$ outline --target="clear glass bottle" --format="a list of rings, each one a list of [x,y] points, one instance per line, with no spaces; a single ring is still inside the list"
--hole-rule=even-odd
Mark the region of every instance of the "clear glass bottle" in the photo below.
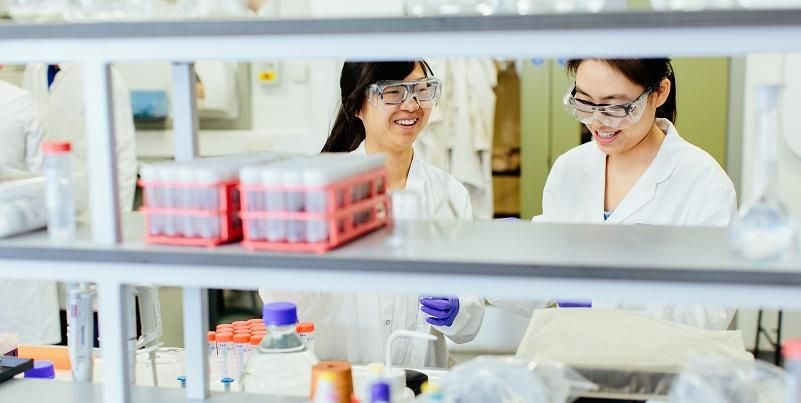
[[[43,144],[44,161],[43,168],[46,178],[46,199],[48,234],[51,240],[57,242],[62,242],[74,239],[76,231],[76,211],[71,172],[71,146],[69,142],[49,141]]]
[[[777,259],[790,249],[795,237],[796,223],[779,197],[777,190],[778,169],[777,148],[777,140],[781,121],[779,117],[781,86],[775,85],[763,85],[756,88],[757,106],[757,153],[753,186],[755,198],[740,209],[739,217],[731,226],[730,238],[733,246],[742,256],[752,260]]]
[[[311,388],[311,369],[318,361],[317,357],[307,349],[296,330],[297,318],[297,308],[293,303],[277,302],[263,305],[263,320],[268,329],[267,333],[247,364],[242,382],[243,391],[249,393],[259,393],[308,397]]]

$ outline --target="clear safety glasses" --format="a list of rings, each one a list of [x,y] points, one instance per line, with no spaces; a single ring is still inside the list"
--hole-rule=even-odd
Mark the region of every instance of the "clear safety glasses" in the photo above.
[[[589,125],[595,120],[605,126],[615,130],[623,129],[631,126],[639,122],[644,112],[648,97],[652,92],[654,88],[649,86],[635,101],[629,103],[616,105],[600,105],[575,98],[576,89],[574,84],[564,96],[563,101],[564,106],[569,115],[584,124]]]
[[[413,97],[421,107],[426,108],[433,107],[440,95],[441,91],[441,80],[432,77],[419,80],[411,81],[380,81],[371,85],[368,89],[368,99],[375,105],[383,104],[386,105],[401,105]]]

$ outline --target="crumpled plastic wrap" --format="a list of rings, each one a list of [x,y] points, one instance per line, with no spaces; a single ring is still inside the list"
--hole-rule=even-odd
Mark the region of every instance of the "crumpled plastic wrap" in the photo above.
[[[571,368],[556,362],[527,362],[514,358],[480,357],[454,367],[442,381],[442,394],[445,402],[474,403],[571,403],[578,394],[596,388],[596,385],[589,382]]]
[[[780,368],[762,361],[746,362],[718,357],[700,355],[691,358],[685,368],[675,380],[669,398],[670,403],[783,403],[796,400],[786,399],[788,376],[786,372]]]

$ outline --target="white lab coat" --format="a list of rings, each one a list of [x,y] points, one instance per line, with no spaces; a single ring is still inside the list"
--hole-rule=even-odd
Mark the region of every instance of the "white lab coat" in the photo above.
[[[40,123],[36,104],[30,92],[5,81],[0,81],[0,176],[22,171],[37,172],[41,169],[42,160],[41,143],[44,133]]]
[[[689,226],[726,226],[736,213],[736,195],[732,182],[716,161],[706,152],[682,139],[671,122],[665,119],[657,119],[657,124],[666,136],[653,162],[608,219],[604,221],[605,164],[607,156],[592,142],[575,147],[557,159],[547,179],[543,194],[543,214],[533,219],[538,222]],[[593,307],[619,308],[638,311],[653,317],[670,320],[692,326],[710,329],[727,329],[734,311],[711,305],[671,305],[619,303],[593,300]]]
[[[38,281],[0,280],[0,332],[18,333],[21,343],[30,344],[51,344],[60,342],[60,323],[58,315],[59,307],[55,283]],[[30,92],[0,80],[0,176],[21,171],[40,171],[42,160],[40,145],[43,135],[37,115],[36,105]]]
[[[392,332],[402,329],[434,334],[438,339],[434,342],[399,339],[392,355],[394,364],[409,367],[449,367],[449,359],[443,334],[456,343],[465,343],[472,340],[478,332],[484,315],[483,299],[479,297],[460,297],[460,311],[451,327],[430,326],[425,320],[427,316],[419,310],[418,295],[395,295],[368,293],[335,293],[319,292],[309,293],[287,292],[260,289],[261,299],[266,302],[289,301],[297,303],[300,320],[315,322],[315,347],[317,356],[321,359],[342,359],[357,363],[384,362],[386,342]],[[470,200],[466,189],[451,175],[414,157],[407,179],[407,190],[414,190],[421,194],[427,215],[433,219],[444,220],[456,219],[465,220],[473,219]],[[364,153],[363,145],[353,153]]]
[[[27,65],[23,78],[23,86],[33,94],[37,102],[45,129],[47,140],[63,140],[72,142],[72,158],[73,172],[87,173],[87,156],[84,117],[82,67],[74,64],[60,64],[61,71],[57,74],[51,88],[47,84],[47,65],[39,63]],[[112,68],[113,106],[115,121],[119,195],[121,212],[132,211],[137,173],[137,164],[135,146],[135,132],[129,92],[118,72]]]

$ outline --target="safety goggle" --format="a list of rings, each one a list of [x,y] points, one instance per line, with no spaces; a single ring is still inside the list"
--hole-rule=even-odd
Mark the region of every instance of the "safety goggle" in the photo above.
[[[375,105],[382,103],[385,105],[401,105],[413,97],[418,102],[421,107],[431,107],[435,104],[441,93],[441,81],[433,77],[418,80],[410,81],[380,81],[371,85],[368,89],[368,99]]]
[[[600,105],[575,98],[576,89],[574,84],[567,92],[563,98],[563,102],[565,109],[570,116],[584,124],[589,125],[596,120],[606,127],[617,130],[631,126],[639,122],[643,114],[648,97],[655,88],[649,86],[637,99],[630,103],[614,105]]]

